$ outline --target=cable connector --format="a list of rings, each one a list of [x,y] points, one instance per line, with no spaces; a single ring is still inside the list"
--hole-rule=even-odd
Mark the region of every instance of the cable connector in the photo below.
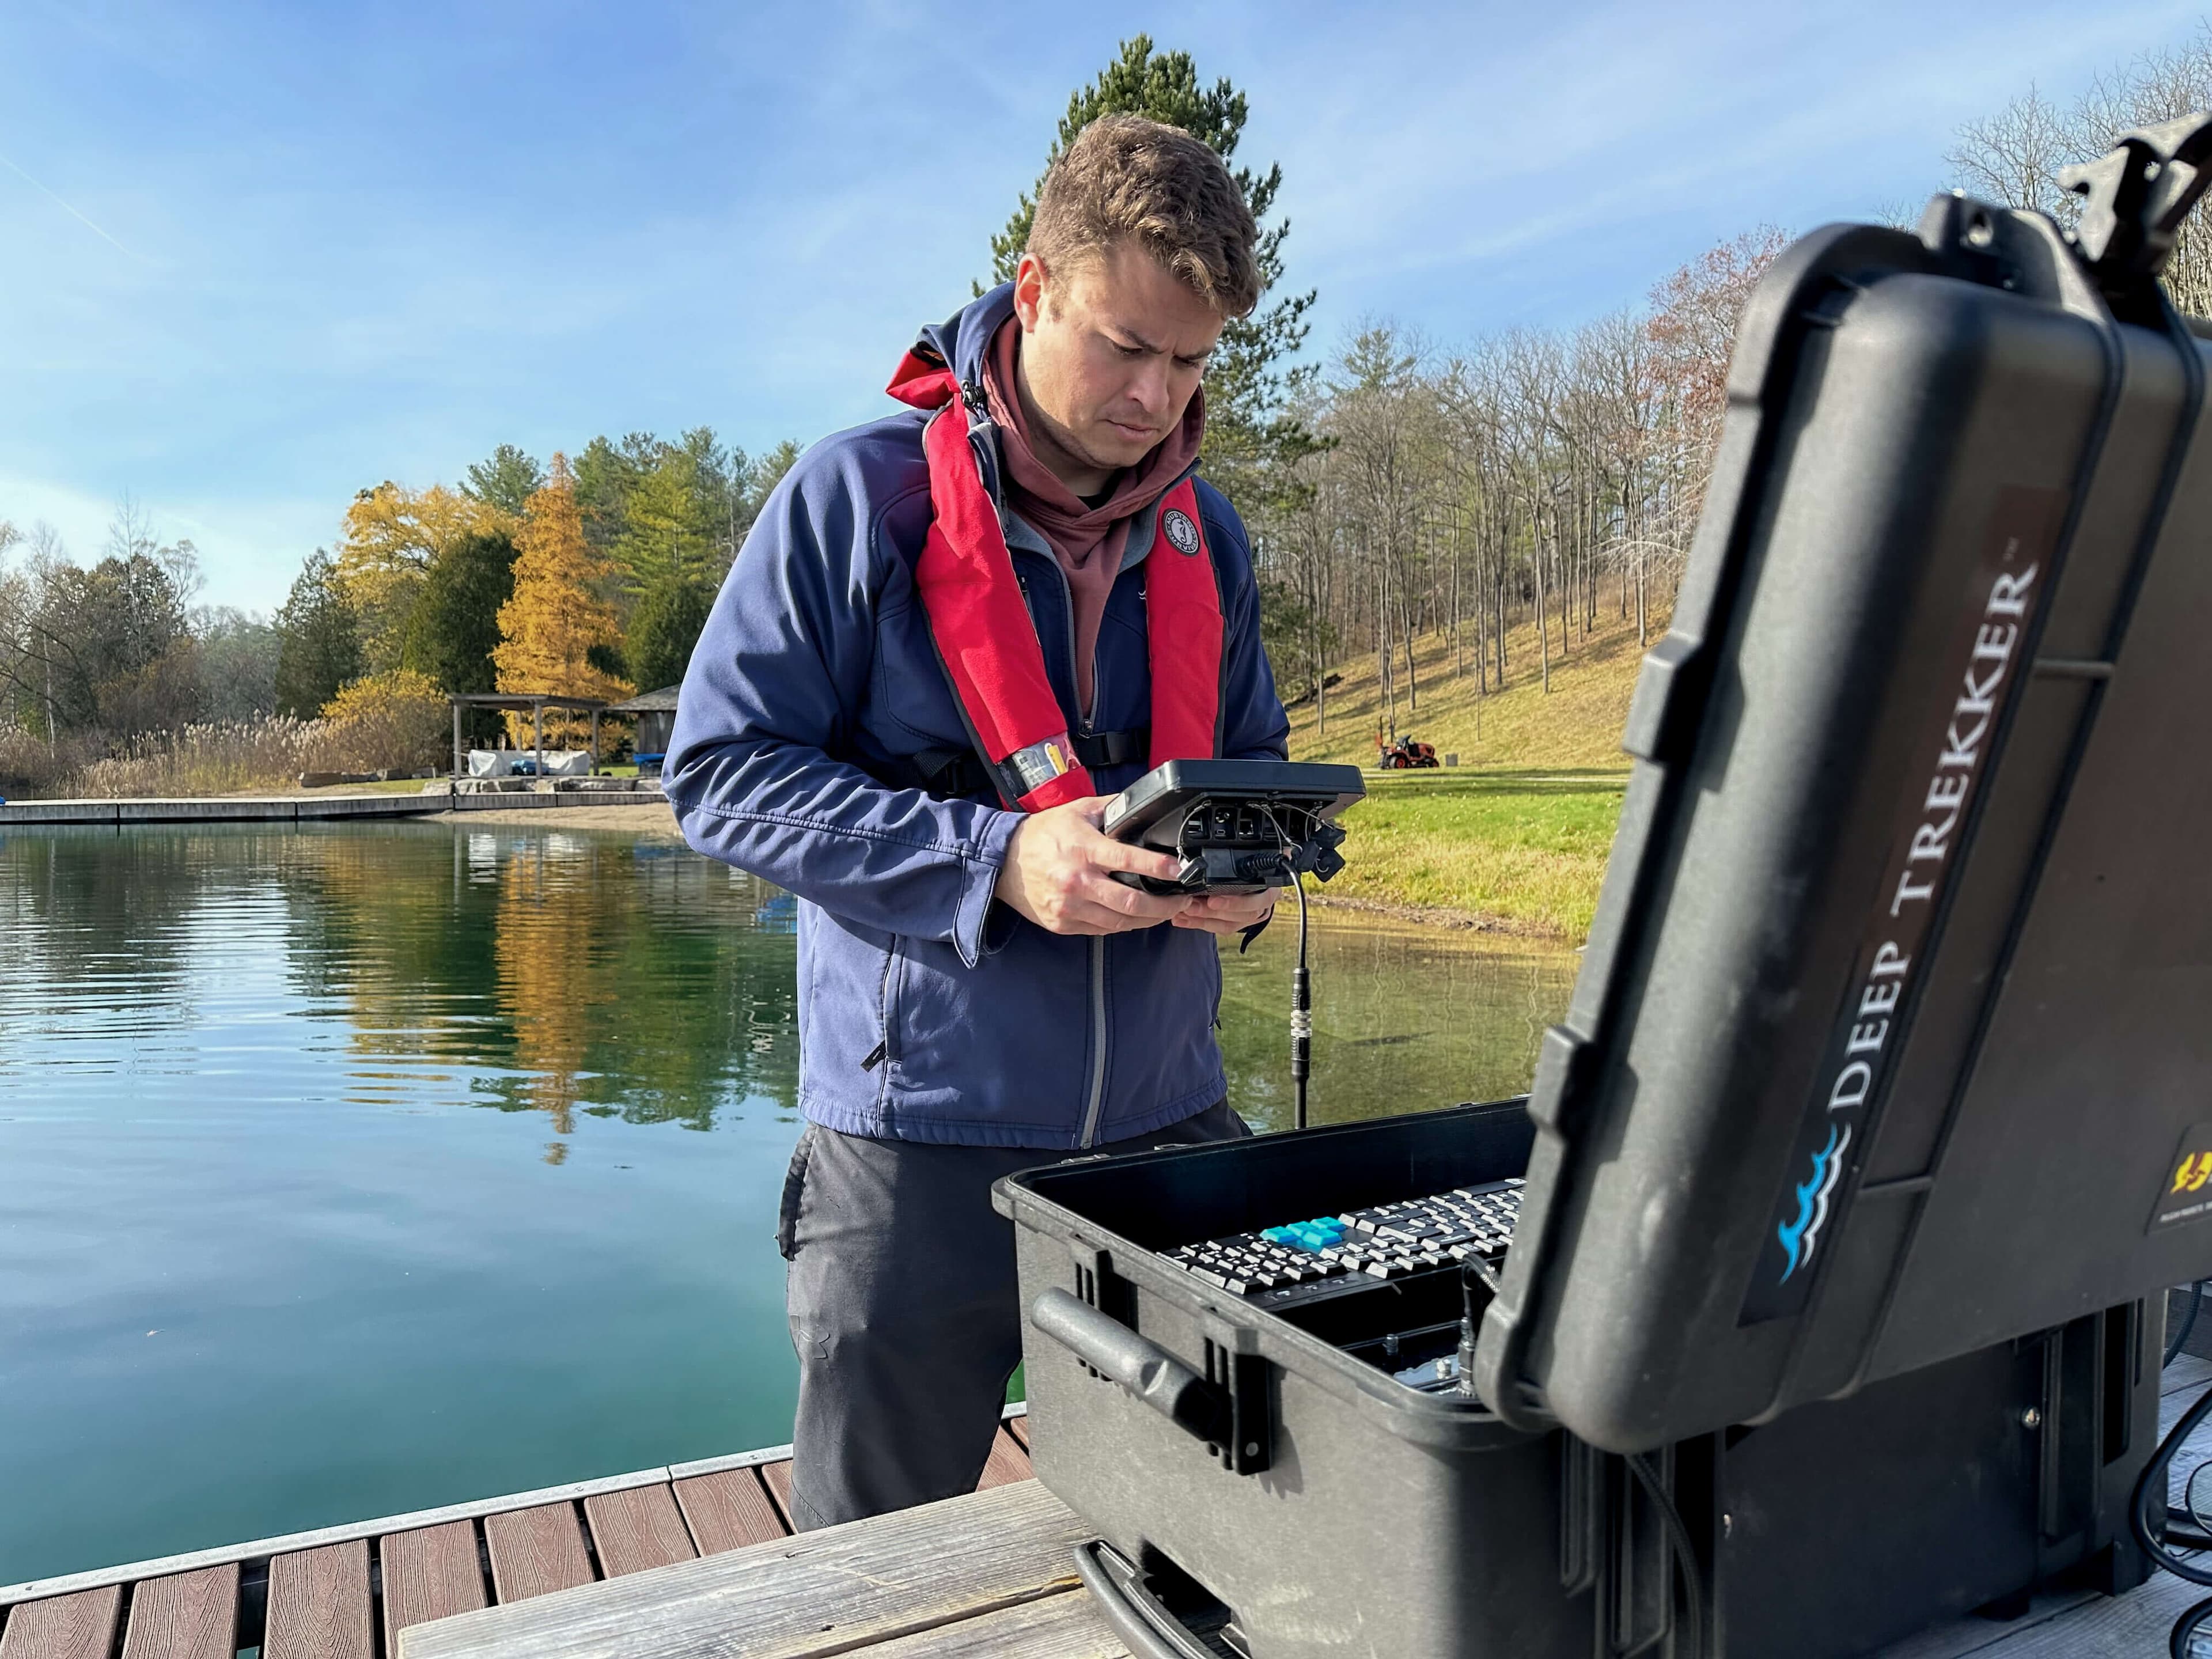
[[[1316,822],[1312,835],[1290,854],[1289,866],[1293,872],[1315,874],[1316,879],[1325,884],[1345,867],[1345,860],[1337,850],[1346,839],[1346,831],[1333,822],[1323,820]]]

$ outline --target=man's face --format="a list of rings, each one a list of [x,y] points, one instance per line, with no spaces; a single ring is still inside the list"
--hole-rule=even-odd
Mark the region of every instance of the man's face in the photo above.
[[[1069,481],[1082,494],[1103,485],[1105,475],[1138,462],[1180,424],[1223,326],[1223,317],[1137,246],[1121,243],[1100,255],[1065,262],[1068,269],[1049,270],[1032,255],[1024,255],[1015,281],[1015,309],[1024,334],[1021,359],[1023,380],[1048,437],[1079,470],[1098,475],[1094,485]]]

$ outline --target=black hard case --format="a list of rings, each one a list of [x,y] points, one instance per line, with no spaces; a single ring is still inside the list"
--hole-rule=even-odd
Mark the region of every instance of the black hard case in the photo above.
[[[1113,1322],[1125,1385],[1025,1322],[1024,1352],[1030,1443],[1038,1475],[1125,1558],[1232,1616],[1240,1651],[1258,1659],[1455,1655],[1459,1659],[1589,1659],[1643,1652],[1690,1659],[1660,1518],[1617,1458],[1559,1431],[1520,1432],[1472,1397],[1416,1393],[1335,1345],[1428,1317],[1387,1285],[1324,1304],[1295,1325],[1193,1276],[1155,1254],[1163,1246],[1511,1176],[1524,1167],[1534,1133],[1521,1101],[1151,1154],[1080,1160],[1009,1176],[997,1201],[1015,1219],[1024,1304],[1057,1290]],[[1841,1659],[1940,1618],[2001,1601],[2069,1570],[2108,1589],[2139,1582],[2124,1500],[2157,1435],[2157,1328],[2132,1304],[1788,1414],[1769,1426],[1692,1437],[1652,1459],[1693,1534],[1707,1614],[1705,1659]],[[1227,1435],[1208,1443],[1139,1396],[1147,1374],[1180,1364],[1228,1402]]]
[[[1845,226],[1800,241],[1763,282],[1740,328],[1720,457],[1671,634],[1646,663],[1626,740],[1638,762],[1571,1012],[1547,1042],[1532,1102],[1026,1173],[998,1189],[1018,1230],[1031,1417],[1039,1474],[1138,1566],[1224,1602],[1257,1659],[1334,1653],[1559,1656],[1642,1651],[1674,1609],[1656,1518],[1612,1453],[1649,1452],[1690,1523],[1709,1596],[1708,1655],[1841,1655],[2085,1565],[2114,1583],[2139,1573],[2121,1516],[2155,1430],[2155,1346],[2139,1297],[2212,1270],[2212,1225],[2144,1226],[2212,1091],[2212,882],[2177,882],[2212,836],[2212,699],[2190,693],[2212,623],[2212,475],[2191,443],[2205,376],[2199,350],[2170,317],[2120,323],[2045,221],[1939,198],[1920,234]],[[1166,1264],[1156,1249],[1527,1170],[1523,1219],[1478,1354],[1482,1401],[1418,1395],[1327,1340]],[[2035,601],[2009,620],[2008,662],[1911,951],[1919,963],[1826,1188],[1801,1174],[1868,971],[1947,732],[2000,597],[2032,566]],[[1235,1420],[1210,1446],[1154,1406],[1204,1392]],[[1036,1325],[1038,1298],[1058,1289],[1088,1322],[1084,1358]],[[1372,1335],[1405,1312],[1363,1296],[1337,1305],[1333,1338]],[[1781,1301],[1757,1282],[1795,1224],[1808,1274]]]
[[[1546,1039],[1530,1108],[1538,1127],[1521,1230],[1481,1338],[1477,1384],[1510,1420],[1557,1420],[1612,1449],[1648,1448],[1836,1395],[2212,1273],[2212,1207],[2152,1225],[2183,1155],[2212,1153],[2212,699],[2203,692],[2212,621],[2212,463],[2201,425],[2204,349],[2163,303],[2119,321],[2047,220],[1940,198],[1917,237],[1858,227],[1819,232],[1784,253],[1742,319],[1718,465],[1670,633],[1645,663],[1626,736],[1637,763],[1570,1014]]]

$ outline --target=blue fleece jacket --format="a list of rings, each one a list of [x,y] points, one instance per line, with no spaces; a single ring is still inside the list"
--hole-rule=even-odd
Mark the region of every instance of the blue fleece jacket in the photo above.
[[[1097,939],[1052,935],[992,898],[1018,815],[989,798],[945,799],[882,782],[898,757],[969,747],[961,715],[935,652],[912,574],[931,517],[921,412],[908,410],[828,438],[808,449],[770,496],[720,593],[684,678],[663,782],[691,846],[797,895],[802,1110],[813,1121],[847,1133],[931,1142],[1067,1150],[1142,1133],[1194,1114],[1226,1093],[1215,1030],[1222,981],[1213,936],[1164,925]],[[1076,706],[1071,603],[1065,579],[1042,537],[1003,507],[995,429],[971,413],[971,433],[1070,731],[1130,731],[1150,724],[1143,568],[1157,532],[1157,507],[1138,516],[1100,627],[1091,718]],[[1245,531],[1225,500],[1201,480],[1196,489],[1205,535],[1222,572],[1225,599],[1224,754],[1280,757],[1288,727],[1260,641],[1258,602]],[[1012,309],[1011,287],[999,288],[922,335],[967,384],[979,384],[986,344]],[[1093,770],[1101,793],[1125,788],[1146,769],[1142,761]]]

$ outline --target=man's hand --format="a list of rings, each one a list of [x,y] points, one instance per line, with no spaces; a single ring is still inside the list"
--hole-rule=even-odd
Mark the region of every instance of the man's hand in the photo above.
[[[1099,830],[1109,797],[1097,796],[1073,801],[1027,817],[1014,830],[994,891],[996,897],[1048,931],[1066,935],[1099,935],[1139,929],[1181,917],[1194,902],[1186,896],[1158,897],[1110,878],[1117,870],[1173,880],[1178,867],[1174,857],[1110,839]]]
[[[1176,927],[1201,930],[1224,936],[1240,933],[1270,915],[1280,890],[1271,888],[1255,894],[1211,895],[1193,900],[1185,910],[1172,920]]]

